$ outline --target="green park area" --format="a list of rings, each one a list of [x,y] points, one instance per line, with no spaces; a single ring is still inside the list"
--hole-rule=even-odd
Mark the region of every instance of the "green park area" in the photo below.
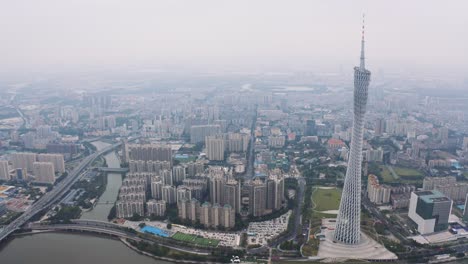
[[[329,188],[325,189],[319,187],[314,189],[312,196],[313,204],[315,205],[314,210],[317,211],[338,210],[340,202],[341,196],[341,189],[335,188]]]
[[[384,182],[388,183],[395,182],[396,180],[390,171],[386,166],[382,165],[380,167],[381,171],[381,175],[384,181]]]
[[[202,246],[206,246],[215,247],[219,244],[219,240],[211,239],[204,238],[199,236],[178,232],[172,236],[173,239],[190,243],[196,244]]]
[[[395,183],[399,182],[406,183],[413,183],[420,182],[424,176],[422,172],[416,169],[394,166],[390,166],[388,167],[384,165],[379,165],[378,168],[380,172],[380,175],[384,182],[385,183]],[[393,175],[392,171],[392,168],[394,173]]]

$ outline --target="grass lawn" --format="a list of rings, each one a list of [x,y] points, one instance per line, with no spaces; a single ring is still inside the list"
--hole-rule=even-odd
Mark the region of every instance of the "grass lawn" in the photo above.
[[[380,165],[381,173],[382,179],[383,177],[384,182],[388,183],[395,182],[396,180],[386,166],[382,165]]]
[[[190,234],[180,233],[182,232],[178,232],[172,236],[173,239],[204,246],[211,246],[216,247],[219,243],[219,241],[214,239],[209,239]]]
[[[339,207],[341,195],[341,189],[336,188],[332,189],[322,189],[316,188],[313,192],[312,196],[313,202],[314,203],[316,207],[313,209],[316,211],[337,210]]]
[[[397,167],[393,167],[394,170],[396,174],[397,174],[401,177],[423,177],[423,174],[419,171],[415,169],[409,168]]]
[[[281,260],[279,261],[274,261],[271,263],[278,264],[299,264],[297,263],[304,264],[317,264],[324,263],[319,260],[313,261],[315,260],[305,261],[298,261],[290,260],[292,261],[285,260]],[[376,263],[383,263],[381,262],[371,262],[363,260],[347,260],[339,263],[354,263],[352,264],[361,263],[371,264]]]
[[[379,167],[381,171],[381,176],[383,180],[384,183],[401,183],[416,184],[421,182],[424,176],[422,172],[417,170],[418,169],[408,168],[402,167],[392,166],[392,168],[399,178],[395,179],[392,174],[390,170],[384,165],[380,165]]]
[[[468,179],[468,172],[464,172],[463,174],[466,179]]]

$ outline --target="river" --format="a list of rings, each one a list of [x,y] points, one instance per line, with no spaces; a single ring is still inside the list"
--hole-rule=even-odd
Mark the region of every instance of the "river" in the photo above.
[[[122,178],[121,174],[115,173],[107,173],[107,184],[106,188],[104,192],[99,199],[97,205],[90,211],[82,213],[81,219],[98,220],[103,221],[107,221],[107,217],[117,198],[119,190],[121,186],[122,182]],[[104,157],[109,168],[120,168],[120,162],[115,152],[111,152],[104,156]],[[96,141],[91,143],[99,150],[100,150],[110,145],[110,144],[100,141]]]
[[[42,233],[40,234],[18,237],[9,242],[0,252],[0,262],[7,264],[27,264],[31,263],[42,264],[57,264],[61,263],[74,264],[108,263],[117,264],[126,264],[130,263],[147,264],[156,264],[169,263],[145,256],[138,253],[129,248],[118,240],[88,235],[59,233]]]
[[[128,247],[118,240],[88,235],[61,233],[42,233],[40,234],[18,237],[14,239],[0,249],[0,263],[17,264],[33,263],[42,264],[53,264],[57,263],[78,264],[101,263],[126,264],[130,263],[147,264],[158,264],[169,263],[141,255]],[[117,198],[119,189],[122,183],[122,178],[120,174],[108,173],[106,189],[101,196],[97,205],[90,211],[83,213],[81,218],[106,221],[110,210]],[[105,156],[108,167],[120,168],[120,162],[115,152],[111,152]],[[97,141],[92,143],[99,150],[109,145],[108,143]]]

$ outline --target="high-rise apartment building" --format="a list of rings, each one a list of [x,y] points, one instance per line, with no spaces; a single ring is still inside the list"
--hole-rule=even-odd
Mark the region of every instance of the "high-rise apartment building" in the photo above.
[[[206,227],[210,227],[212,222],[212,207],[211,203],[207,202],[205,202],[201,205],[200,209],[200,213],[199,220],[200,218],[200,223]]]
[[[140,200],[136,200],[134,201],[117,201],[116,206],[116,214],[118,218],[129,218],[136,214],[140,216],[144,216],[144,201]]]
[[[8,161],[4,160],[0,160],[0,180],[2,180],[6,181],[10,180],[9,167]]]
[[[177,203],[178,203],[183,200],[191,200],[192,198],[192,194],[191,187],[186,186],[182,185],[179,185],[176,190],[177,194]]]
[[[350,154],[349,155],[348,164],[339,210],[334,237],[335,240],[346,244],[359,244],[361,235],[360,228],[361,200],[361,175],[364,122],[365,117],[371,72],[365,68],[364,43],[364,25],[363,27],[361,45],[361,49],[360,66],[354,68],[354,108],[353,125]]]
[[[162,180],[165,185],[174,185],[173,176],[172,171],[170,170],[163,170],[160,175]]]
[[[118,197],[119,201],[140,201],[145,202],[146,200],[146,192],[142,191],[144,192],[132,192],[126,193],[120,192]],[[124,188],[126,187],[121,187]]]
[[[254,179],[248,186],[249,190],[249,212],[252,216],[256,217],[264,215],[266,213],[266,209],[267,189],[265,184],[262,180],[258,179]]]
[[[173,180],[174,182],[178,184],[183,182],[183,181],[186,177],[186,168],[183,166],[174,166],[172,170]]]
[[[385,131],[385,119],[381,118],[378,118],[375,122],[374,131],[376,136],[378,136],[382,135]]]
[[[209,160],[221,161],[224,160],[225,148],[225,140],[221,137],[211,136],[207,136],[205,142],[207,152],[207,156]]]
[[[452,176],[446,177],[425,177],[423,181],[423,190],[437,190],[439,191],[451,199],[457,201],[464,201],[465,197],[468,192],[468,183],[464,182],[457,182],[456,178]]]
[[[371,175],[368,176],[367,195],[370,201],[375,204],[386,204],[390,202],[390,197],[392,188],[389,186],[380,184],[378,179],[377,176],[371,174]]]
[[[190,162],[186,164],[187,168],[187,176],[190,177],[194,177],[204,172],[205,168],[204,169],[204,164],[200,162]]]
[[[315,120],[307,120],[306,122],[305,135],[308,136],[313,136],[317,135],[316,127],[316,123]]]
[[[466,194],[465,203],[463,215],[463,220],[468,223],[468,193]]]
[[[220,175],[215,175],[210,178],[209,187],[211,204],[216,204],[216,203],[220,204],[223,203],[224,199],[224,190],[225,180],[224,176]]]
[[[279,148],[284,147],[286,141],[285,136],[269,136],[268,139],[268,143],[270,147],[275,148]]]
[[[162,199],[166,201],[168,204],[172,204],[176,203],[176,187],[168,185],[164,185],[162,188]]]
[[[33,163],[36,162],[36,156],[38,156],[34,153],[12,153],[11,158],[12,164],[14,169],[21,168],[26,170],[30,172],[32,172],[33,168]]]
[[[266,180],[267,194],[266,208],[269,209],[274,210],[272,211],[278,210],[282,207],[284,200],[284,179],[282,175],[270,175],[268,179]]]
[[[193,144],[201,143],[205,141],[205,138],[209,136],[213,136],[218,134],[221,133],[221,129],[219,125],[195,125],[190,127],[190,142]]]
[[[128,154],[129,160],[157,161],[165,161],[172,162],[172,150],[171,146],[167,145],[151,144],[129,144],[128,149],[129,153]]]
[[[235,214],[236,212],[234,208],[230,205],[229,204],[225,204],[222,208],[222,214],[221,212],[219,223],[220,221],[220,225],[227,229],[232,228],[235,226]]]
[[[149,172],[159,174],[163,170],[170,170],[171,168],[171,163],[168,161],[154,161],[134,160],[130,160],[129,163],[129,170],[131,173],[138,172]]]
[[[447,176],[449,177],[425,177],[423,180],[423,190],[432,190],[437,187],[435,186],[442,185],[452,185],[457,183],[456,178],[452,176]]]
[[[383,150],[380,146],[378,149],[370,149],[365,152],[366,157],[366,161],[371,162],[375,161],[376,162],[382,162],[383,160],[384,151]]]
[[[47,138],[53,137],[55,136],[54,132],[53,132],[51,127],[46,125],[41,125],[43,126],[38,126],[36,129],[36,133],[37,137],[42,139]]]
[[[56,173],[64,173],[65,171],[65,169],[64,156],[60,154],[38,154],[37,157],[37,161],[42,162],[50,162],[54,164],[54,168]]]
[[[250,135],[246,134],[234,133],[230,133],[227,135],[226,146],[226,151],[233,152],[245,152],[247,151],[250,140]]]
[[[53,184],[55,181],[54,165],[50,162],[34,162],[33,165],[33,174],[35,177],[35,181],[40,183],[44,183]]]
[[[50,143],[46,145],[46,148],[48,153],[57,154],[63,154],[66,158],[70,158],[73,155],[78,153],[79,151],[79,146],[78,144],[64,143]]]
[[[191,199],[189,203],[187,204],[188,208],[187,210],[188,214],[188,218],[193,222],[195,222],[198,218],[199,220],[199,216],[200,202],[196,199]]]
[[[223,203],[221,204],[233,206],[231,207],[234,208],[234,209],[236,213],[240,213],[241,207],[241,191],[240,182],[237,181],[233,179],[228,179],[224,185],[224,190]]]
[[[151,195],[153,199],[157,200],[161,200],[163,196],[162,195],[162,188],[164,185],[162,181],[159,177],[154,177],[151,182]]]
[[[228,229],[233,228],[235,224],[235,210],[229,205],[220,206],[219,204],[212,204],[208,202],[201,204],[195,199],[190,200],[181,200],[178,206],[178,214],[180,219],[185,220],[189,220],[192,222],[200,221],[199,222],[206,227],[216,228],[221,227]]]
[[[147,203],[147,215],[150,216],[154,215],[157,216],[164,216],[166,213],[166,202],[163,200],[149,200]]]
[[[462,150],[464,151],[468,151],[468,137],[464,137],[463,139],[462,146]]]

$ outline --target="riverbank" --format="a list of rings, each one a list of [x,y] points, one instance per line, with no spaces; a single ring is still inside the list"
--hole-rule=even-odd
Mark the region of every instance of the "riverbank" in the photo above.
[[[198,264],[204,264],[202,263],[211,264],[222,264],[222,262],[216,262],[198,261],[186,260],[174,259],[165,257],[157,256],[145,251],[143,251],[139,249],[134,246],[124,238],[120,238],[121,242],[131,249],[141,254],[155,259],[160,260],[176,263]]]

